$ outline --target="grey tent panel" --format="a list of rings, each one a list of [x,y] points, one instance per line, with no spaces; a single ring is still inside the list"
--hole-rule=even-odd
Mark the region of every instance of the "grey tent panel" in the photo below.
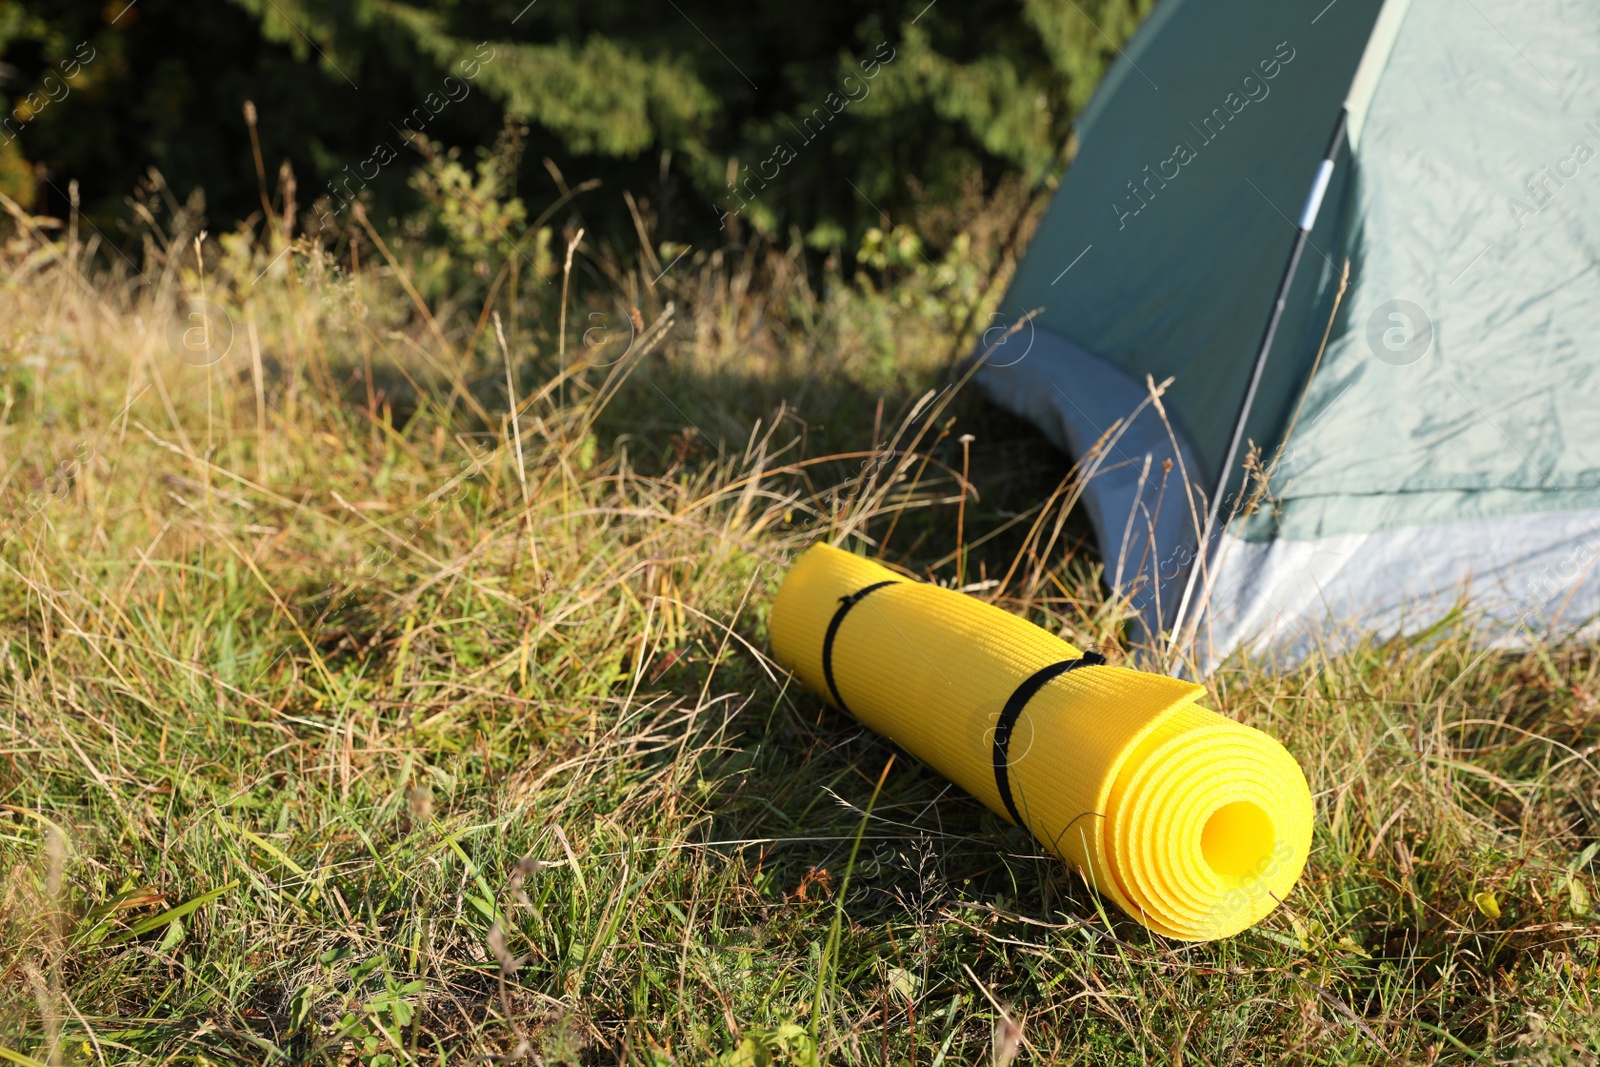
[[[1600,631],[1600,509],[1493,517],[1332,536],[1311,541],[1279,540],[1255,543],[1225,536],[1218,555],[1217,580],[1211,590],[1207,619],[1193,650],[1201,671],[1207,671],[1239,645],[1293,664],[1315,650],[1336,651],[1368,636],[1379,638],[1424,631],[1458,609],[1487,645],[1510,646],[1555,633],[1593,635]]]
[[[984,378],[990,396],[1007,409],[1035,423],[1062,451],[1081,458],[1086,479],[1082,501],[1097,534],[1108,583],[1128,596],[1148,632],[1158,632],[1192,560],[1196,516],[1202,510],[1185,489],[1197,462],[1192,450],[1164,416],[1148,385],[1134,382],[1123,371],[1044,329],[1024,329],[1013,338],[1026,354],[997,359]]]

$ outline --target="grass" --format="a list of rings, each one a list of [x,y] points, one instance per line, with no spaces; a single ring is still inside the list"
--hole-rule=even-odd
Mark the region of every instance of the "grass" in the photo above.
[[[1485,650],[1465,617],[1421,639],[1368,644],[1286,668],[1234,659],[1210,679],[1216,708],[1281,738],[1309,774],[1319,810],[1312,864],[1290,900],[1255,931],[1209,946],[1166,942],[1112,912],[1018,832],[798,686],[765,655],[764,616],[787,559],[817,537],[846,539],[919,576],[955,583],[1080,641],[1115,650],[1128,612],[1101,594],[1065,461],[965,391],[940,393],[953,328],[982,302],[967,261],[906,270],[888,286],[832,274],[820,291],[782,250],[693,254],[662,279],[652,259],[578,248],[573,270],[490,305],[412,296],[404,248],[363,243],[344,267],[275,231],[194,242],[194,218],[181,212],[150,225],[140,268],[21,223],[0,267],[4,535],[0,563],[0,1058],[13,1063],[456,1063],[977,1064],[1010,1059],[1069,1064],[1591,1063],[1600,1053],[1596,845],[1600,840],[1600,670],[1594,645],[1540,642],[1519,653]],[[215,304],[216,362],[192,358],[170,309],[201,292]]]

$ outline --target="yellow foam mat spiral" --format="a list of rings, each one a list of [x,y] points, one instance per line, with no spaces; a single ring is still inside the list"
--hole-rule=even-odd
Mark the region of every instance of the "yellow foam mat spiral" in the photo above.
[[[1288,894],[1302,871],[1310,846],[1313,810],[1305,775],[1279,742],[1197,704],[1204,686],[1100,663],[1062,639],[989,604],[947,589],[906,579],[868,560],[826,545],[815,545],[800,556],[778,592],[769,623],[773,652],[806,684],[924,761],[1008,819],[1013,806],[1023,826],[1125,912],[1161,935],[1196,941],[1228,937],[1258,922]],[[1039,671],[1075,660],[1031,690]]]

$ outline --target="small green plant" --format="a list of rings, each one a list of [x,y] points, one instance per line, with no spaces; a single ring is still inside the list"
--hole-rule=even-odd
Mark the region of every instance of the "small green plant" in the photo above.
[[[365,1067],[390,1067],[408,1059],[406,1031],[417,1017],[417,1004],[427,985],[423,979],[405,980],[394,973],[386,954],[378,953],[351,967],[343,981],[332,981],[331,971],[352,955],[353,949],[347,945],[325,951],[317,958],[320,967],[331,974],[329,984],[312,983],[299,988],[290,999],[289,1019],[292,1030],[302,1033],[314,1046],[328,1043],[350,1050]],[[322,1016],[334,1020],[324,1027]]]
[[[822,1067],[816,1041],[805,1027],[795,1021],[787,1021],[768,1029],[746,1028],[733,1048],[716,1060],[717,1067]]]
[[[527,208],[515,193],[517,168],[523,149],[525,127],[510,119],[492,147],[479,149],[477,163],[470,167],[462,161],[460,148],[448,148],[419,135],[410,142],[423,156],[422,164],[412,172],[411,185],[422,197],[422,207],[406,220],[405,231],[417,248],[423,294],[435,298],[487,288],[499,270],[515,265],[532,273],[531,284],[549,278],[557,269],[550,246],[552,235],[548,226],[529,231]]]

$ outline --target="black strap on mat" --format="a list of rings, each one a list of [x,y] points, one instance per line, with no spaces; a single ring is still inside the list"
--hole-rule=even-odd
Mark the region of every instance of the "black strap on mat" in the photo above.
[[[1041,688],[1056,677],[1082,667],[1103,665],[1107,662],[1102,654],[1088,650],[1081,658],[1053,663],[1039,670],[1022,682],[1004,705],[995,729],[993,747],[993,764],[999,796],[1014,823],[1019,826],[1025,825],[1013,797],[1009,781],[1009,746],[1015,725],[1026,705]]]
[[[852,594],[840,597],[840,606],[832,618],[826,631],[822,648],[822,667],[825,680],[837,707],[849,714],[849,710],[842,698],[833,673],[832,656],[834,643],[842,621],[854,605],[871,593],[883,587],[901,583],[894,580],[886,580],[865,587]]]

